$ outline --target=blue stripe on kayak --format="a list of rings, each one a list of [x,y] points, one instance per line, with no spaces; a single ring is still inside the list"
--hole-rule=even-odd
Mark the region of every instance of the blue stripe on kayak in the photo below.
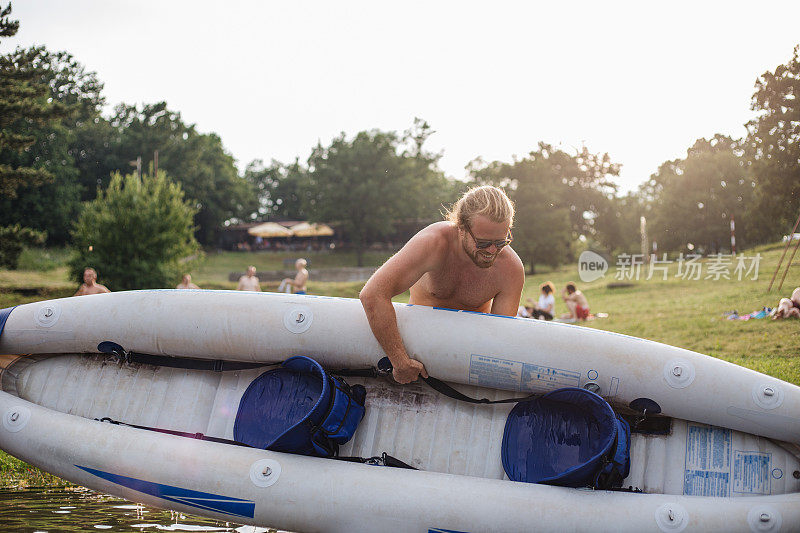
[[[0,336],[1,336],[8,317],[13,310],[16,306],[8,308],[0,309]]]
[[[254,518],[255,501],[240,499],[156,483],[76,465],[75,466],[91,474],[124,487],[169,501],[204,510],[212,511],[224,514],[249,518]]]
[[[429,528],[427,533],[469,533],[467,532],[459,531],[446,529],[438,528]]]

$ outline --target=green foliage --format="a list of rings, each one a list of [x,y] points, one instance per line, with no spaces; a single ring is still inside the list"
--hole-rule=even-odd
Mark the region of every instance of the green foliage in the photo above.
[[[46,169],[34,162],[18,160],[21,153],[36,143],[36,136],[31,134],[31,128],[48,125],[68,114],[67,108],[59,102],[50,100],[48,86],[40,82],[45,69],[35,61],[36,54],[18,50],[12,54],[0,56],[0,195],[9,198],[15,198],[18,190],[22,185],[33,186],[52,180],[52,174]],[[0,36],[4,37],[13,36],[19,27],[18,21],[10,21],[11,4],[0,11]]]
[[[256,209],[256,196],[251,184],[239,176],[232,156],[226,152],[217,134],[201,134],[191,125],[184,124],[180,114],[169,110],[165,101],[140,107],[122,104],[115,107],[113,116],[106,126],[99,123],[86,129],[85,137],[95,158],[85,161],[87,173],[93,164],[96,172],[91,179],[104,184],[109,169],[120,171],[130,168],[129,162],[141,155],[146,163],[158,149],[159,155],[159,170],[166,170],[182,188],[187,198],[198,211],[195,217],[196,235],[202,244],[213,244],[218,230],[226,220],[242,217]]]
[[[394,229],[397,221],[406,219],[432,221],[436,219],[442,202],[451,201],[452,188],[437,166],[439,155],[426,152],[422,146],[432,132],[425,121],[417,120],[413,127],[400,136],[396,132],[362,131],[349,141],[343,134],[335,138],[329,147],[316,146],[309,158],[307,176],[302,194],[304,210],[312,221],[336,223],[356,249],[359,267],[363,264],[363,251],[369,243],[389,235]]]
[[[66,266],[71,256],[70,250],[66,248],[48,248],[36,246],[34,247],[26,246],[22,251],[19,257],[17,269],[21,270],[41,272],[45,272]]]
[[[796,221],[800,207],[800,44],[794,48],[793,58],[784,65],[779,65],[774,72],[765,72],[756,82],[751,108],[759,113],[758,117],[747,124],[749,134],[746,140],[747,157],[751,160],[757,187],[757,197],[753,212],[756,223],[753,231],[759,243],[773,240],[788,232]]]
[[[687,158],[665,162],[643,187],[642,191],[649,202],[648,233],[650,238],[658,243],[659,251],[684,251],[688,243],[707,253],[715,253],[730,249],[730,217],[736,218],[736,232],[740,247],[748,241],[749,217],[744,215],[749,209],[753,199],[754,183],[749,174],[739,143],[726,136],[718,134],[709,140],[699,139],[687,152]]]
[[[557,266],[573,259],[573,244],[580,235],[591,237],[597,233],[595,223],[616,187],[610,178],[619,174],[619,165],[611,162],[609,154],[591,154],[585,146],[573,155],[541,142],[537,150],[530,152],[526,158],[508,163],[496,161],[488,163],[478,159],[470,163],[469,170],[474,182],[504,187],[516,205],[513,246],[524,262],[533,270],[534,263]]]
[[[6,150],[0,153],[0,163],[16,168],[33,169],[34,173],[45,173],[50,179],[43,181],[35,179],[19,183],[13,194],[0,198],[0,224],[11,224],[23,219],[29,227],[47,231],[49,244],[63,244],[69,239],[69,230],[79,211],[84,186],[80,181],[80,172],[75,163],[75,155],[83,153],[76,144],[75,131],[98,117],[103,101],[100,95],[101,86],[94,73],[86,73],[84,68],[67,52],[51,53],[43,47],[34,47],[27,49],[17,49],[6,57],[23,73],[30,76],[28,83],[60,106],[65,112],[58,121],[39,122],[28,121],[22,126],[33,143],[21,151]],[[93,193],[97,186],[91,185]]]
[[[189,269],[184,262],[199,253],[199,246],[193,235],[193,220],[196,210],[189,202],[184,200],[180,185],[170,181],[165,172],[159,172],[158,177],[114,174],[106,191],[100,191],[95,201],[87,203],[76,225],[73,238],[76,255],[70,263],[71,270],[78,280],[84,268],[90,266],[97,269],[103,283],[113,290],[123,290],[149,288],[161,288],[174,285],[183,271]]]
[[[270,216],[275,218],[291,220],[305,220],[309,217],[304,208],[309,202],[303,196],[309,191],[307,170],[297,160],[291,164],[287,165],[273,159],[268,167],[260,160],[255,160],[248,165],[244,177],[252,186],[257,193],[258,201],[258,208],[257,213],[253,213],[253,218],[257,218]]]
[[[38,245],[43,243],[46,237],[44,232],[34,230],[30,228],[17,224],[10,226],[0,226],[0,267],[10,269],[17,269],[19,257],[25,245]]]

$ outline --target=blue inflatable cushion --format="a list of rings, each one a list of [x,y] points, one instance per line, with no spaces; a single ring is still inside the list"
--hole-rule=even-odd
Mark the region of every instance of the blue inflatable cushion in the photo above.
[[[328,457],[338,453],[338,445],[343,444],[351,438],[365,413],[364,403],[365,391],[363,386],[356,385],[351,388],[341,379],[328,375],[318,362],[306,357],[297,356],[284,361],[282,367],[264,372],[249,385],[241,400],[234,425],[234,439],[254,447],[284,452]]]
[[[598,395],[582,388],[564,388],[549,393],[533,400],[518,403],[509,414],[504,431],[501,454],[504,469],[510,480],[575,487],[591,486],[616,440],[619,422],[609,404]]]

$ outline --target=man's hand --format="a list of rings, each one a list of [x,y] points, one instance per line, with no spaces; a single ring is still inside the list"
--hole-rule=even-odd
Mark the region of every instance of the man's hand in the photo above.
[[[416,381],[420,375],[426,379],[428,376],[427,371],[422,363],[416,360],[408,358],[402,365],[394,365],[393,372],[392,374],[395,381],[401,384],[406,384]]]

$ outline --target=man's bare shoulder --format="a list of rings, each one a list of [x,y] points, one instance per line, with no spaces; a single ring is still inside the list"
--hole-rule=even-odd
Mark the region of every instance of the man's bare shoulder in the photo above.
[[[454,224],[446,221],[442,221],[431,224],[421,230],[410,240],[408,244],[415,244],[435,247],[437,249],[446,249],[457,234],[457,230]]]
[[[507,246],[500,255],[495,264],[500,267],[505,271],[510,272],[521,272],[524,276],[524,264],[518,255],[511,246]]]

